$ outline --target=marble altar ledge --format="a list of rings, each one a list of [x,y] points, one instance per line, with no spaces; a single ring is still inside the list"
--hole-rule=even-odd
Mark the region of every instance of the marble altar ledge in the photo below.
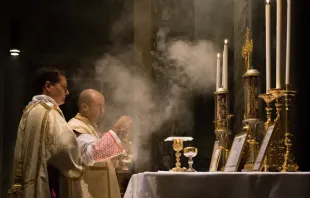
[[[133,175],[129,182],[124,198],[191,198],[202,198],[206,197],[211,198],[306,198],[310,197],[310,172],[303,172],[291,173],[287,172],[283,173],[263,172],[214,172],[178,173],[172,172],[161,171],[157,172],[146,172]]]

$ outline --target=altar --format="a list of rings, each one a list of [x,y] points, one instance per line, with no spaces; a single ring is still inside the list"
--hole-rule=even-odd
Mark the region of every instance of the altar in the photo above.
[[[283,173],[263,172],[203,172],[187,173],[157,172],[143,172],[145,173],[134,174],[130,179],[124,198],[201,198],[255,198],[305,198],[310,196],[310,172]]]

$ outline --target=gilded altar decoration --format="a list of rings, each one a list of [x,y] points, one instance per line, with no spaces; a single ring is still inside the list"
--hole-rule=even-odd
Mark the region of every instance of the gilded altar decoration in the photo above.
[[[268,93],[272,95],[275,100],[276,113],[276,117],[274,120],[275,123],[277,123],[277,126],[274,133],[269,147],[267,153],[267,158],[266,160],[268,169],[266,169],[266,171],[275,172],[280,172],[281,170],[282,165],[284,162],[285,145],[283,132],[282,125],[282,120],[281,113],[283,104],[282,103],[282,99],[284,95],[285,90],[279,89],[269,89]]]
[[[247,150],[245,154],[246,156],[246,163],[244,167],[243,171],[251,171],[254,165],[255,160],[258,153],[259,144],[258,139],[260,124],[263,124],[263,121],[259,117],[258,108],[259,110],[258,103],[258,97],[260,90],[260,72],[255,69],[250,67],[250,57],[253,50],[253,41],[249,37],[249,27],[246,30],[246,36],[245,43],[242,49],[242,57],[244,58],[245,70],[246,71],[243,76],[244,82],[244,104],[245,104],[243,124],[243,130],[247,132],[248,136],[247,141]]]
[[[194,138],[190,137],[169,137],[164,140],[166,141],[173,141],[173,149],[176,153],[175,152],[176,160],[175,167],[171,169],[170,170],[170,171],[175,172],[183,172],[187,171],[187,168],[183,167],[181,167],[180,156],[181,158],[181,153],[180,153],[183,149],[183,142],[186,141],[190,141]]]
[[[274,123],[267,127],[266,133],[263,140],[261,145],[260,148],[259,152],[256,159],[254,163],[253,171],[259,171],[263,168],[264,172],[269,169],[268,168],[267,157],[264,156],[266,156],[266,152],[270,144],[270,141],[273,135],[274,130],[276,125],[276,123]],[[263,167],[262,166],[263,164]]]
[[[244,61],[245,67],[245,69],[246,71],[250,69],[250,56],[253,50],[253,43],[252,39],[249,39],[249,29],[247,26],[245,38],[245,43],[243,47],[242,48],[242,57],[244,58],[245,62]]]
[[[286,89],[284,96],[285,96],[285,137],[284,141],[286,148],[285,147],[284,163],[283,161],[281,172],[294,172],[298,171],[299,167],[295,161],[295,156],[292,150],[292,136],[293,136],[290,130],[290,117],[289,119],[290,113],[290,104],[291,98],[295,96],[296,92],[297,91],[291,90],[289,90],[289,86],[287,86]]]
[[[220,141],[219,142],[218,146],[221,153],[220,154],[219,161],[216,165],[220,167],[212,167],[213,170],[218,170],[216,169],[224,170],[225,165],[228,157],[229,151],[229,147],[228,143],[229,139],[229,135],[231,134],[231,131],[229,127],[232,115],[228,113],[229,107],[229,105],[228,90],[224,88],[219,88],[215,93],[215,102],[216,106],[215,111],[215,129],[216,141]]]

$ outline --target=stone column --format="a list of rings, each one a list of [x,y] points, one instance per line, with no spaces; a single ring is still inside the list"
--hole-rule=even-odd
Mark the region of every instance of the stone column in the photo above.
[[[134,52],[134,56],[135,64],[140,67],[145,69],[146,72],[151,73],[151,66],[152,60],[151,56],[152,44],[152,22],[153,4],[153,0],[134,0]]]
[[[234,112],[233,110],[234,118],[234,132],[237,133],[241,131],[243,116],[244,118],[244,99],[243,80],[242,76],[245,72],[244,60],[241,53],[242,51],[242,47],[245,41],[245,36],[246,28],[248,25],[248,1],[252,0],[234,0],[234,79],[233,83],[234,91]]]
[[[152,21],[153,5],[154,4],[153,0],[134,0],[134,59],[135,63],[138,67],[143,69],[147,75],[152,76],[152,59],[151,55],[152,45],[152,37],[153,25]],[[140,156],[135,160],[134,167],[134,172],[141,172],[151,170],[151,148],[150,139],[147,135],[149,129],[142,125],[138,123],[136,127],[134,122],[133,128],[140,129],[141,132],[145,131],[145,134],[136,134],[134,141],[134,150],[136,157]]]

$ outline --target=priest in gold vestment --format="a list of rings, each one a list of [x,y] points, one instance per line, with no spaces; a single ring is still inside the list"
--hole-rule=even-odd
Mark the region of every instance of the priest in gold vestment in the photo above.
[[[74,133],[64,118],[59,106],[64,103],[66,95],[68,95],[67,82],[63,73],[56,69],[52,68],[42,68],[37,71],[35,88],[38,95],[34,96],[32,100],[24,110],[19,126],[15,148],[13,167],[11,188],[9,190],[9,197],[24,198],[47,198],[51,197],[51,192],[49,188],[49,181],[47,167],[52,166],[59,170],[64,175],[71,178],[79,178],[83,175],[83,170],[80,153],[77,141]]]
[[[86,166],[83,179],[73,182],[72,189],[72,194],[70,198],[121,198],[120,191],[114,167],[111,161],[112,158],[117,156],[123,152],[120,138],[129,130],[131,123],[131,118],[127,116],[121,117],[115,124],[111,130],[102,136],[98,131],[97,124],[102,120],[104,112],[104,98],[102,94],[95,90],[87,89],[80,94],[79,101],[79,113],[69,121],[69,124],[77,134],[77,139],[82,155],[82,159]],[[76,189],[81,189],[82,193],[80,195]]]

